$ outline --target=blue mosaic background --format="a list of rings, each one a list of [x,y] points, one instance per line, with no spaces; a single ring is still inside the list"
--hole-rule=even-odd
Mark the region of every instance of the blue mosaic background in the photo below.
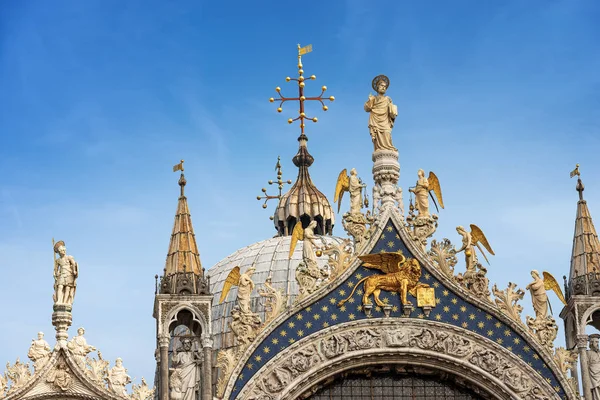
[[[247,383],[260,368],[286,347],[322,329],[338,324],[367,318],[362,309],[362,283],[357,289],[352,297],[341,307],[336,307],[339,301],[348,297],[358,281],[366,276],[371,275],[380,271],[359,266],[349,278],[342,282],[326,296],[288,318],[263,340],[247,361],[239,376],[230,399],[236,398]],[[519,357],[532,367],[550,383],[561,397],[566,398],[565,392],[554,374],[538,353],[532,348],[524,338],[510,327],[490,314],[474,306],[446,287],[429,273],[422,264],[422,275],[420,281],[426,283],[435,288],[437,304],[428,317],[423,314],[421,309],[416,307],[416,299],[409,294],[409,299],[415,307],[409,318],[429,319],[466,329],[494,341]],[[371,253],[401,251],[409,257],[413,257],[402,241],[394,225],[389,221]],[[399,294],[382,291],[379,299],[392,306],[391,317],[401,317],[402,309]],[[384,317],[383,309],[376,307],[371,295],[374,306],[371,312],[373,318]]]

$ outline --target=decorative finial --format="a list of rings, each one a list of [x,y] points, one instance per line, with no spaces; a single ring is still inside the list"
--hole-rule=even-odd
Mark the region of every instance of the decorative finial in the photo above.
[[[173,166],[173,172],[180,171],[182,172],[180,178],[178,182],[181,188],[181,192],[180,196],[184,197],[184,186],[185,186],[187,182],[184,176],[184,160],[182,159],[178,165]]]
[[[579,200],[581,201],[583,200],[583,196],[584,186],[582,182],[580,177],[579,164],[576,164],[576,168],[572,171],[571,170],[570,177],[572,178],[575,176],[579,177],[578,178],[577,182],[576,189],[579,193]]]
[[[268,183],[270,185],[277,183],[279,192],[279,194],[275,196],[269,195],[267,193],[267,189],[262,187],[262,191],[264,194],[264,196],[257,196],[257,200],[265,200],[262,208],[267,209],[267,201],[274,199],[280,200],[282,195],[282,190],[285,183],[290,184],[293,182],[291,180],[283,181],[282,178],[282,170],[280,160],[280,156],[278,156],[278,160],[276,164],[275,169],[277,172],[277,181],[269,180]],[[275,218],[271,215],[270,219],[272,220]]]
[[[299,101],[299,117],[288,119],[288,123],[291,124],[295,121],[300,120],[301,134],[298,140],[301,141],[307,141],[304,131],[306,119],[311,120],[316,123],[318,119],[315,117],[307,117],[305,113],[304,102],[308,100],[313,101],[319,101],[322,105],[324,111],[328,111],[328,107],[324,104],[323,100],[326,100],[323,96],[328,87],[322,86],[322,91],[320,95],[315,97],[306,97],[304,94],[305,79],[301,57],[306,54],[312,51],[312,45],[302,47],[298,43],[298,70],[299,78],[294,78],[286,77],[286,81],[297,81],[299,89],[299,96],[294,98],[290,97],[284,97],[281,93],[281,89],[279,86],[274,90],[279,94],[280,98],[270,98],[270,102],[280,101],[279,107],[277,109],[278,112],[282,112],[282,105],[287,101]],[[317,76],[313,75],[307,79],[315,80]],[[334,96],[330,96],[327,100],[331,101],[335,100]]]

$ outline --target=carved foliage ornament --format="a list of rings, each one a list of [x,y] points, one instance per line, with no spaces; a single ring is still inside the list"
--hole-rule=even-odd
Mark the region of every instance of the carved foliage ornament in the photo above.
[[[498,307],[503,313],[511,318],[515,321],[522,324],[521,315],[523,308],[521,305],[517,304],[519,300],[523,299],[525,292],[521,289],[517,289],[515,292],[516,284],[509,281],[508,288],[503,291],[498,290],[497,286],[494,283],[493,290],[495,298],[495,302]]]
[[[283,356],[270,363],[245,385],[252,390],[241,391],[241,400],[277,399],[282,398],[283,391],[298,378],[307,379],[306,372],[316,373],[316,369],[324,369],[333,361],[343,356],[347,357],[353,353],[357,355],[376,349],[389,352],[397,348],[418,349],[455,358],[473,366],[480,368],[507,386],[522,399],[552,398],[556,395],[555,391],[540,378],[536,382],[534,378],[535,372],[524,364],[511,358],[507,352],[497,349],[492,349],[489,344],[485,345],[475,338],[471,338],[441,326],[432,329],[425,327],[400,327],[389,325],[382,328],[356,327],[332,334],[324,334],[292,350],[285,352]]]

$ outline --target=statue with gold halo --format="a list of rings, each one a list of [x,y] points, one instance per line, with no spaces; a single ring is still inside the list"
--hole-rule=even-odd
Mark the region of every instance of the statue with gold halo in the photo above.
[[[307,295],[314,292],[318,288],[322,281],[328,277],[328,274],[319,267],[317,263],[317,257],[321,255],[322,251],[317,242],[317,237],[314,231],[318,222],[312,220],[306,228],[303,228],[301,221],[297,222],[293,230],[290,245],[289,259],[291,258],[299,240],[303,241],[302,261],[298,266],[296,270],[296,279],[299,285],[299,295],[298,299],[302,299]]]
[[[381,290],[399,293],[402,305],[405,306],[412,306],[412,302],[407,299],[407,295],[410,294],[415,297],[417,289],[421,287],[429,287],[429,285],[419,282],[421,275],[421,268],[419,263],[415,258],[408,259],[401,252],[370,254],[358,257],[363,262],[363,266],[369,268],[376,269],[384,273],[384,275],[376,274],[368,276],[362,279],[357,283],[349,296],[338,303],[338,307],[340,307],[351,298],[359,285],[364,282],[364,289],[362,302],[364,306],[372,304],[369,298],[373,294],[376,305],[382,307],[386,305],[379,297]]]
[[[65,305],[72,306],[76,289],[76,279],[78,276],[78,265],[72,256],[66,254],[66,247],[64,241],[60,240],[54,244],[54,253],[58,254],[59,258],[55,259],[54,266],[55,292],[53,296],[54,304],[57,305]]]
[[[391,132],[396,118],[398,114],[397,106],[393,104],[392,99],[385,95],[390,83],[388,77],[384,75],[379,75],[372,80],[372,87],[377,93],[376,97],[369,93],[369,97],[364,106],[364,110],[370,113],[369,122],[368,126],[374,147],[374,151],[382,150],[397,151],[392,142],[392,137]]]
[[[456,278],[459,283],[467,288],[477,297],[490,301],[489,281],[486,276],[487,270],[478,261],[475,248],[478,248],[488,264],[490,264],[481,246],[482,245],[491,255],[495,255],[488,241],[483,232],[477,225],[470,224],[471,232],[466,231],[462,226],[458,226],[456,230],[462,237],[462,247],[455,253],[464,252],[466,268],[464,274],[459,274]]]

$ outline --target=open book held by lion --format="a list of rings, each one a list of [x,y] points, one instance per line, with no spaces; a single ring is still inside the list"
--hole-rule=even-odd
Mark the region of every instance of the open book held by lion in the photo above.
[[[356,284],[349,297],[339,302],[338,305],[340,307],[351,298],[359,285],[364,282],[364,292],[362,301],[363,305],[368,305],[372,303],[369,298],[373,294],[376,305],[382,307],[386,305],[379,297],[382,290],[399,293],[402,305],[413,305],[407,298],[407,294],[410,294],[416,298],[417,287],[429,287],[429,285],[419,282],[421,275],[421,268],[419,263],[415,258],[408,259],[400,252],[394,252],[392,253],[384,253],[364,255],[359,257],[363,262],[363,266],[368,268],[377,269],[385,273],[383,275],[377,274],[366,277],[362,279]]]

